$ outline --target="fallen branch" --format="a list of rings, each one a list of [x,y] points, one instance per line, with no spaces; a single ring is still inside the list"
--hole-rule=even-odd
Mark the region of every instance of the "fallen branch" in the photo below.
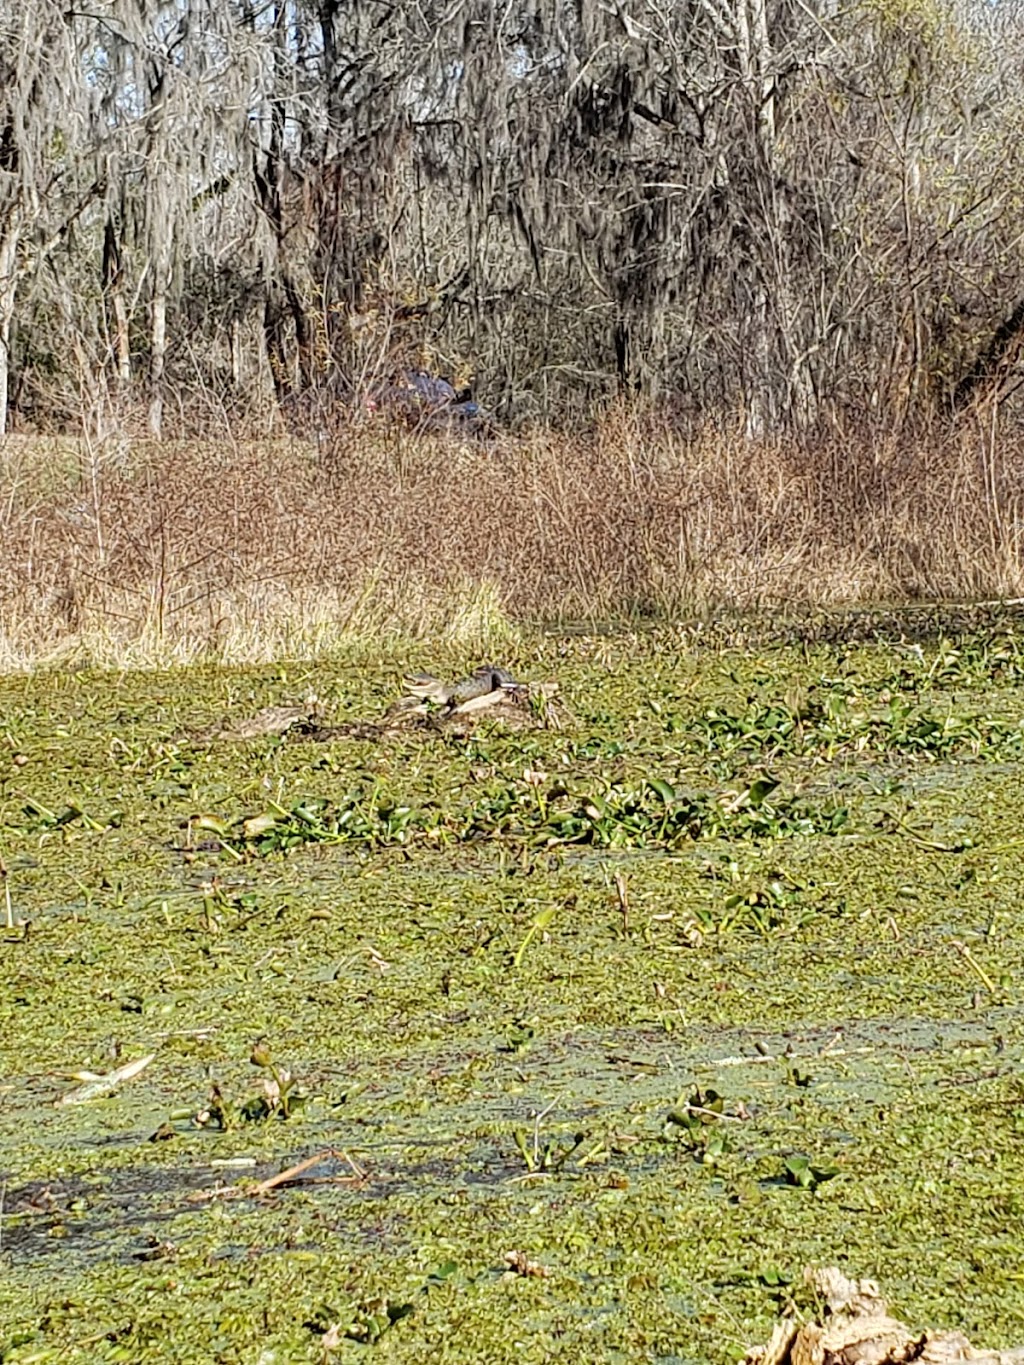
[[[366,1172],[356,1164],[346,1151],[331,1148],[320,1151],[298,1163],[254,1185],[237,1185],[219,1186],[198,1192],[191,1197],[194,1202],[203,1202],[217,1198],[261,1197],[292,1182],[307,1171],[329,1158],[338,1158],[346,1162],[353,1172],[351,1176],[336,1177],[334,1183],[357,1183],[365,1179]]]

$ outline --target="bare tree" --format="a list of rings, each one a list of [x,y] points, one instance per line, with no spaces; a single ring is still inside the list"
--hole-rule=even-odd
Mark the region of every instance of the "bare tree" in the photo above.
[[[27,7],[9,0],[0,5],[0,435],[6,430],[10,379],[11,341],[20,280],[43,260],[83,205],[75,195],[74,161],[78,147],[80,105],[75,105],[81,62],[66,9],[48,0]]]
[[[62,370],[62,328],[80,336],[79,363],[145,403],[152,433],[165,431],[172,392],[210,389],[255,412],[271,391],[282,401],[353,394],[375,368],[416,361],[446,373],[475,371],[489,401],[507,413],[570,421],[615,391],[668,403],[681,415],[738,419],[750,434],[854,421],[899,425],[944,415],[991,397],[1012,406],[1024,313],[1015,210],[1024,189],[1014,155],[1024,116],[1014,74],[1024,49],[1018,14],[970,0],[839,8],[813,0],[538,0],[427,0],[403,7],[379,0],[115,0],[96,13],[61,11],[45,0],[28,17],[0,1],[0,410],[13,363],[25,379]]]

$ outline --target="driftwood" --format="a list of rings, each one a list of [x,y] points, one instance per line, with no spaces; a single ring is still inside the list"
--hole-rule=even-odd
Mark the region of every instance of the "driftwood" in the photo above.
[[[805,1277],[825,1301],[826,1309],[821,1323],[813,1321],[801,1324],[787,1317],[778,1323],[769,1342],[748,1352],[745,1365],[906,1365],[914,1361],[922,1365],[951,1365],[955,1362],[974,1362],[978,1365],[1024,1365],[1024,1347],[1003,1351],[974,1350],[963,1333],[936,1331],[915,1332],[889,1314],[888,1307],[873,1280],[848,1280],[837,1267],[805,1271]]]
[[[140,1074],[154,1060],[156,1053],[151,1054],[126,1064],[108,1073],[100,1075],[89,1072],[76,1072],[73,1078],[81,1080],[85,1083],[60,1097],[55,1103],[59,1106],[65,1106],[82,1104],[109,1096],[122,1085]]]

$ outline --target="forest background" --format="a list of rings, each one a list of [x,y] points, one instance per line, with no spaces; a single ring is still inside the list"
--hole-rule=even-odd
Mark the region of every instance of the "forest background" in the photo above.
[[[4,481],[3,639],[9,663],[67,649],[239,654],[305,647],[329,630],[475,631],[507,619],[666,615],[724,604],[1019,595],[1024,589],[1020,351],[1024,322],[1021,240],[1024,24],[1016,5],[944,0],[552,0],[391,4],[378,0],[109,0],[84,8],[0,0],[0,424]],[[489,441],[470,441],[369,420],[364,399],[406,369],[420,367],[470,386],[495,423]]]

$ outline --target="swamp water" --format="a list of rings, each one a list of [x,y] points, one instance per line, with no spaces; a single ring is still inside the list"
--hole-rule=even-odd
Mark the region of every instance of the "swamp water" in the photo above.
[[[876,640],[715,641],[680,633],[539,640],[504,659],[522,679],[557,679],[572,716],[562,729],[512,732],[485,718],[466,736],[446,730],[373,738],[207,740],[211,725],[316,692],[334,722],[379,716],[409,667],[454,674],[479,660],[421,655],[317,666],[137,675],[51,674],[0,681],[0,848],[13,920],[0,957],[0,1361],[279,1362],[363,1359],[368,1349],[395,1361],[737,1361],[791,1301],[807,1306],[802,1267],[833,1263],[878,1278],[906,1321],[963,1329],[977,1346],[1024,1342],[1024,964],[1024,659],[1013,624],[995,621],[919,638],[887,626]],[[151,1055],[152,1062],[123,1084],[88,1081]]]

